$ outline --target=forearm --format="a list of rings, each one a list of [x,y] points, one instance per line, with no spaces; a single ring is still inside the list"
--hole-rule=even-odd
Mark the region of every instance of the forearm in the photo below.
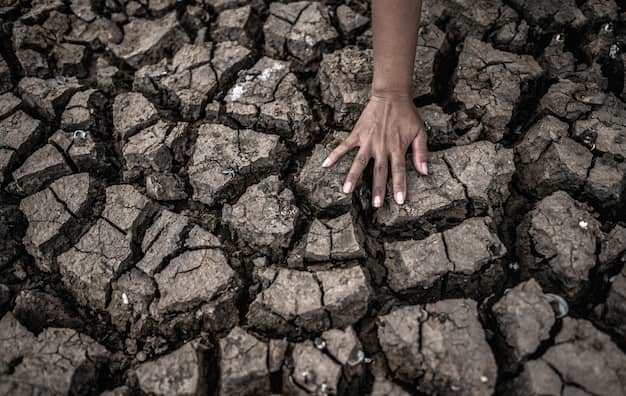
[[[372,86],[373,93],[386,93],[391,92],[403,95],[410,95],[413,79],[413,72],[419,22],[421,15],[421,0],[372,0],[372,14],[374,62],[374,74]]]

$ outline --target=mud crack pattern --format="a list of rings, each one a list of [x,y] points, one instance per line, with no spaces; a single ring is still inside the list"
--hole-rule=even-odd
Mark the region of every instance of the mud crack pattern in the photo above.
[[[407,203],[398,207],[389,196],[381,209],[372,209],[369,183],[361,182],[352,196],[340,192],[354,153],[345,156],[333,169],[321,169],[322,160],[349,132],[367,101],[372,75],[371,9],[368,0],[292,1],[248,0],[7,0],[0,3],[0,395],[425,395],[626,395],[626,86],[626,3],[622,0],[424,0],[414,72],[414,100],[429,127],[430,175],[426,178],[409,169]]]

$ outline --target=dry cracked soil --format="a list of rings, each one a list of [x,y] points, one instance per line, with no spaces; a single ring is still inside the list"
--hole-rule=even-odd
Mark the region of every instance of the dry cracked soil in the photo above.
[[[426,395],[626,395],[626,97],[624,67],[626,59],[626,2],[622,0],[424,0],[415,65],[414,100],[428,126],[431,174],[424,178],[409,170],[407,203],[398,207],[389,196],[383,208],[372,209],[369,183],[363,182],[351,196],[339,190],[353,157],[349,154],[331,169],[321,169],[322,160],[349,132],[367,101],[372,72],[370,1],[168,0],[0,0],[0,395]]]

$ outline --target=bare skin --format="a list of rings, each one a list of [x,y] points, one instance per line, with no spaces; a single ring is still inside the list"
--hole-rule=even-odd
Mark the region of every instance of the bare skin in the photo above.
[[[374,65],[374,74],[370,98],[360,117],[349,136],[327,157],[322,166],[329,167],[336,163],[343,155],[355,148],[359,148],[343,187],[343,193],[351,193],[370,160],[374,159],[374,166],[372,190],[372,206],[381,207],[385,196],[388,174],[391,166],[393,193],[396,203],[403,204],[406,197],[406,152],[411,149],[411,158],[414,168],[424,176],[428,174],[427,162],[429,157],[424,123],[412,101],[411,91],[417,34],[421,12],[421,0],[372,0]]]

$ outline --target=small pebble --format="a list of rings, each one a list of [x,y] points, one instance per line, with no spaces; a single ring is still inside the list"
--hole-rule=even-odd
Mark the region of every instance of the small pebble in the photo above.
[[[569,311],[569,306],[566,300],[562,297],[558,295],[550,293],[546,293],[546,295],[549,299],[552,307],[555,313],[557,319],[561,318],[567,315]]]
[[[314,339],[314,344],[317,349],[322,350],[326,347],[326,343],[325,340],[319,337],[318,337]]]

